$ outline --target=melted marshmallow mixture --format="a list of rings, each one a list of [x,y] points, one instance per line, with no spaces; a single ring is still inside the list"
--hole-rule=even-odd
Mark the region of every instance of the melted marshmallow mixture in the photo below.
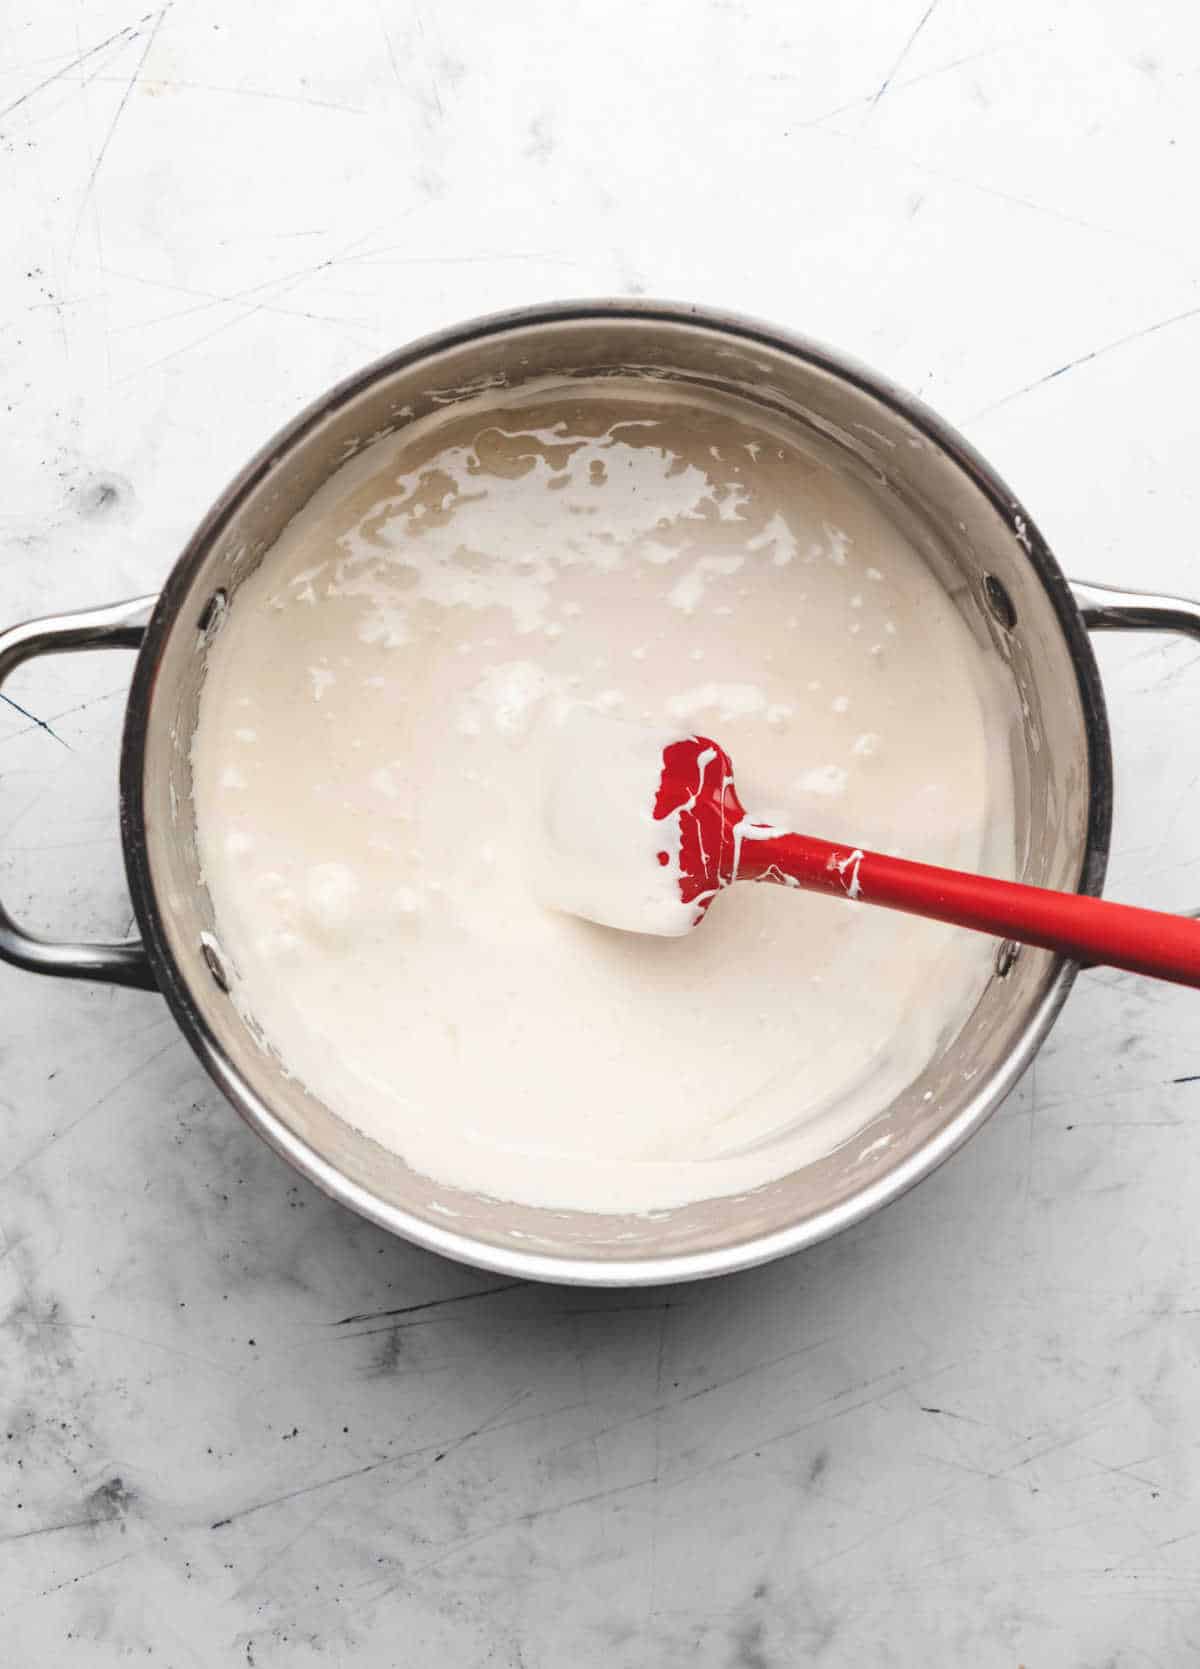
[[[295,518],[235,598],[210,654],[193,754],[195,811],[202,863],[237,1000],[293,1074],[342,1118],[440,1183],[537,1206],[634,1213],[752,1189],[854,1139],[958,1032],[991,971],[992,940],[858,904],[750,883],[722,893],[696,931],[676,939],[621,933],[546,907],[538,890],[545,728],[581,706],[668,734],[709,733],[733,754],[742,800],[764,821],[933,862],[1011,874],[1014,812],[1001,670],[873,496],[806,442],[749,407],[610,381],[472,401],[412,425],[346,464]]]

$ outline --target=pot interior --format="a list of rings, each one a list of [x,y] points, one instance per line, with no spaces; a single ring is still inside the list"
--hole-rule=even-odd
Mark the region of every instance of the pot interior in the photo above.
[[[979,643],[997,646],[1008,674],[1006,701],[1015,779],[1018,878],[1050,887],[1095,889],[1101,880],[1108,810],[1102,712],[1085,715],[1081,678],[1091,700],[1094,666],[1065,584],[1022,512],[978,461],[915,405],[816,349],[781,343],[756,330],[682,314],[613,308],[504,319],[416,348],[346,384],[256,460],[200,529],[171,577],[145,652],[127,737],[126,811],[134,887],[148,935],[170,974],[167,991],[194,1044],[231,1099],[268,1140],[316,1181],[376,1221],[450,1253],[497,1267],[596,1281],[644,1280],[730,1267],[806,1243],[846,1224],[925,1172],[984,1118],[1033,1051],[1070,978],[1049,952],[1003,952],[974,1012],[925,1072],[846,1147],[755,1192],[637,1218],[546,1211],[464,1194],[423,1177],[335,1116],[295,1080],[242,1019],[224,989],[219,938],[196,855],[189,758],[208,646],[240,584],[264,558],[283,526],[340,465],[376,438],[449,403],[480,399],[538,377],[656,379],[734,395],[795,424],[871,489],[927,561]]]

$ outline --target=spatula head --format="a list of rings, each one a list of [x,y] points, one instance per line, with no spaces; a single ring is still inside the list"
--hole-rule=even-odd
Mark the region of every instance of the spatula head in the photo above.
[[[544,904],[611,927],[663,936],[682,936],[700,921],[716,892],[735,878],[735,827],[744,815],[734,790],[730,757],[711,739],[632,725],[586,708],[575,708],[553,727],[546,746],[541,802],[541,838],[535,889]]]

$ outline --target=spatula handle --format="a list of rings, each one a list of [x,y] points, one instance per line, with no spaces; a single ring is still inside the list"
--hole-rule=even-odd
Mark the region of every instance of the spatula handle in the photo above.
[[[797,834],[773,832],[760,838],[751,832],[742,840],[738,875],[740,879],[766,880],[846,897],[1049,949],[1085,965],[1103,964],[1194,987],[1200,987],[1200,920],[910,861]]]

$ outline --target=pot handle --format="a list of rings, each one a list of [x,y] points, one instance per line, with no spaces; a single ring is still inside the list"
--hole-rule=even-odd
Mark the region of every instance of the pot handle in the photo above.
[[[1148,631],[1180,634],[1200,639],[1200,602],[1182,597],[1131,591],[1079,581],[1068,581],[1071,591],[1086,626],[1092,631]],[[1193,917],[1200,917],[1200,909],[1180,913]]]
[[[1070,581],[1070,588],[1085,624],[1091,630],[1126,630],[1176,633],[1200,638],[1200,602],[1174,596],[1130,591],[1078,581]]]
[[[18,665],[46,654],[109,648],[139,649],[158,597],[144,596],[110,606],[29,621],[0,632],[0,689]],[[93,944],[50,941],[20,928],[0,902],[0,959],[29,970],[69,978],[95,980],[151,990],[157,988],[143,944],[136,939],[110,944]]]

